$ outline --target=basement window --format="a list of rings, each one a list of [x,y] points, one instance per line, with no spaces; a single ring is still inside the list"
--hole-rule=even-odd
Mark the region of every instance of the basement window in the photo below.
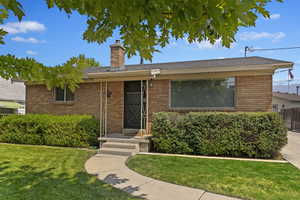
[[[223,79],[218,79],[196,80],[186,80],[178,81],[180,80],[171,81],[171,93],[170,98],[171,96],[170,102],[171,108],[186,108],[190,109],[199,108],[205,109],[206,108],[211,109],[216,108],[214,109],[223,108],[233,108],[235,105],[235,78],[227,78]]]
[[[55,101],[60,102],[67,102],[74,101],[74,94],[66,85],[64,88],[56,87],[55,90]]]

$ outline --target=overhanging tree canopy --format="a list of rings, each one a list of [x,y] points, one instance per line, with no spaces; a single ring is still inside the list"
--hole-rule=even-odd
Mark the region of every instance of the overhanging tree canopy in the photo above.
[[[54,87],[59,87],[63,88],[66,84],[71,90],[74,90],[82,80],[84,69],[90,66],[100,66],[100,64],[93,59],[87,58],[83,55],[79,55],[78,57],[73,57],[63,64],[50,67],[44,65],[36,61],[32,58],[18,58],[12,55],[0,55],[0,77],[7,79],[18,79],[25,80],[29,82],[38,82],[46,84],[47,88],[50,89]]]
[[[88,16],[87,21],[87,28],[82,37],[89,42],[95,42],[102,43],[116,31],[118,31],[126,49],[126,53],[130,57],[138,53],[144,58],[148,60],[152,60],[152,55],[156,50],[157,45],[163,47],[167,45],[172,37],[176,39],[185,38],[190,42],[207,40],[213,44],[217,39],[222,39],[222,45],[228,47],[235,40],[234,37],[239,27],[246,26],[254,26],[258,15],[260,14],[265,17],[269,17],[269,13],[266,9],[267,4],[273,0],[45,0],[49,8],[57,7],[68,14],[71,14],[76,11],[82,15]],[[7,18],[9,9],[20,19],[24,16],[21,4],[16,0],[0,0],[0,23]],[[1,29],[0,34],[0,42],[2,37],[4,33]],[[281,2],[284,0],[277,0],[276,1]]]
[[[82,37],[89,42],[96,42],[101,44],[111,37],[114,31],[118,32],[123,42],[128,57],[138,54],[143,58],[151,61],[153,53],[157,50],[158,46],[164,47],[169,43],[171,38],[179,39],[186,38],[188,42],[199,42],[207,40],[212,43],[221,38],[223,46],[229,47],[231,43],[235,41],[235,35],[240,27],[254,26],[257,18],[259,14],[268,18],[269,14],[265,7],[273,0],[45,0],[49,8],[56,7],[70,15],[74,12],[87,16],[87,28]],[[31,81],[42,81],[46,83],[49,88],[56,86],[62,86],[66,84],[73,90],[82,79],[82,69],[91,65],[97,66],[98,64],[92,59],[86,59],[84,56],[71,58],[69,61],[62,65],[50,68],[43,65],[32,59],[19,59],[11,55],[0,56],[0,76],[7,78],[20,78]],[[0,0],[0,25],[12,12],[20,21],[25,14],[21,4],[16,0]],[[0,44],[3,43],[3,38],[6,32],[0,28]],[[284,0],[276,0],[275,1],[281,2]]]

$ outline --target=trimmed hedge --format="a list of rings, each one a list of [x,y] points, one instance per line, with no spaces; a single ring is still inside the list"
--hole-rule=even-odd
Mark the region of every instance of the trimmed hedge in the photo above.
[[[280,116],[276,113],[232,113],[212,112],[190,113],[182,115],[175,113],[168,113],[162,112],[155,115],[152,127],[154,151],[158,152],[167,153],[206,155],[239,157],[262,158],[272,158],[278,155],[280,150],[287,142],[287,130]]]
[[[97,120],[94,117],[85,115],[71,115],[57,116],[41,114],[28,114],[26,115],[10,115],[0,118],[0,142],[9,143],[25,144],[42,145],[61,146],[72,147],[83,147],[94,146],[98,144],[97,136],[98,136],[99,125]]]

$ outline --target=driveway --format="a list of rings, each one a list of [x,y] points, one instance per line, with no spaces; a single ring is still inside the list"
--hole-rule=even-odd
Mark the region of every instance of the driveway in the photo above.
[[[295,166],[300,169],[300,133],[292,132],[289,131],[288,134],[288,143],[282,150],[283,157]]]

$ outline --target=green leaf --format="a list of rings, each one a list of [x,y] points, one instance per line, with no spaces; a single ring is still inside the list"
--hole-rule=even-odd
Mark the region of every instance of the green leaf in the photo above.
[[[0,55],[0,77],[7,79],[19,79],[30,82],[36,82],[45,84],[49,90],[50,89],[56,87],[64,87],[66,84],[73,92],[77,88],[79,83],[82,82],[83,75],[86,68],[91,66],[96,67],[101,65],[92,58],[87,58],[83,55],[79,55],[78,57],[72,57],[66,62],[61,65],[51,66],[46,66],[36,61],[32,58],[18,58],[12,55],[8,54],[9,55]]]
[[[171,38],[177,39],[187,37],[189,42],[208,40],[212,43],[221,38],[223,46],[228,47],[235,40],[235,36],[240,26],[255,26],[258,14],[268,18],[270,14],[266,7],[273,0],[186,0],[102,0],[45,0],[49,8],[57,7],[69,16],[74,12],[87,16],[87,28],[83,35],[83,39],[92,42],[103,43],[116,32],[122,40],[126,49],[127,56],[130,57],[138,54],[142,57],[148,60],[152,59],[153,53],[157,51],[157,47],[164,47],[169,43]],[[11,11],[21,20],[24,15],[21,4],[15,0],[0,0],[0,8]],[[8,17],[3,13],[0,17],[0,24]],[[3,34],[0,39],[3,43]],[[280,3],[284,0],[276,0]],[[156,34],[159,32],[163,34]]]

